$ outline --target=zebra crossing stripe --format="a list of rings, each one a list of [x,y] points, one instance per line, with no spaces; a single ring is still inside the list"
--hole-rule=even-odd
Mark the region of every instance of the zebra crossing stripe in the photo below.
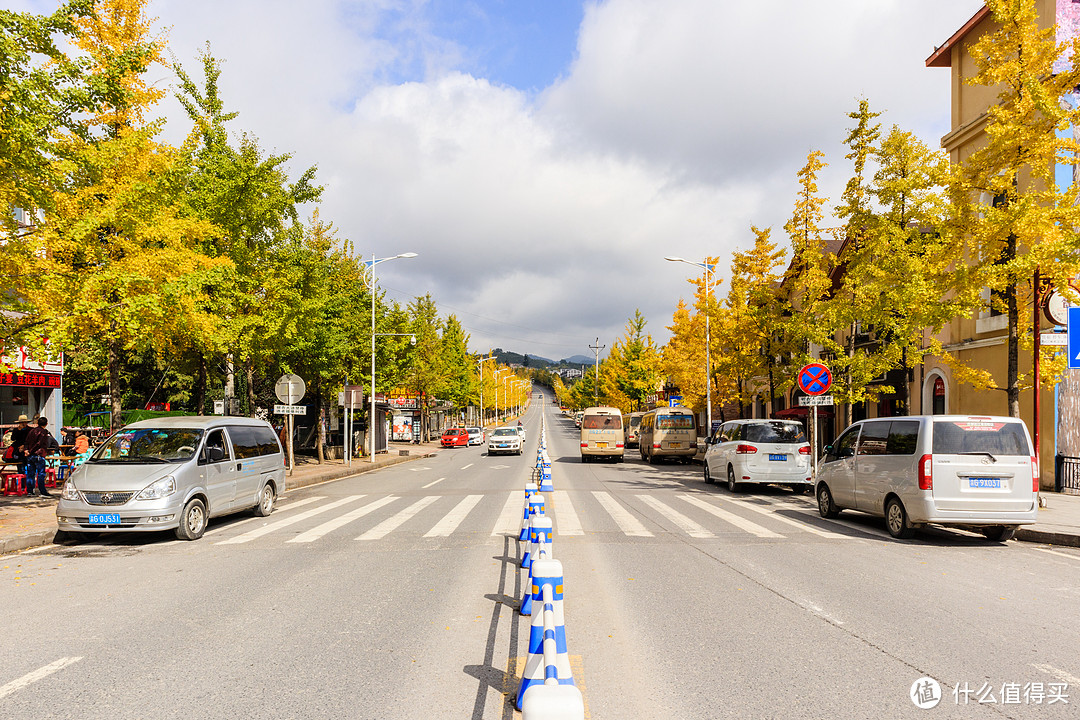
[[[468,514],[478,503],[482,499],[483,495],[469,495],[458,503],[450,512],[424,535],[424,537],[446,537],[453,533]]]
[[[222,541],[215,543],[216,545],[237,544],[245,543],[262,536],[304,520],[311,517],[355,501],[366,496],[362,494],[349,496],[341,499],[294,515]]]
[[[689,535],[696,538],[713,538],[715,535],[694,521],[653,497],[648,495],[637,495],[637,498],[659,512]]]
[[[761,508],[747,502],[739,500],[728,499],[727,501],[748,510],[769,516],[778,521],[786,523],[797,527],[801,530],[823,537],[833,539],[854,539],[853,536],[821,530],[811,525],[797,521],[772,511]],[[770,507],[781,509],[795,509],[783,503],[766,502]]]
[[[784,538],[785,536],[770,530],[762,526],[747,520],[735,514],[719,508],[696,497],[685,494],[679,494],[678,497],[703,510],[745,531],[762,538]]]
[[[639,537],[652,537],[653,533],[647,530],[638,519],[614,500],[608,492],[594,491],[591,493],[610,515],[625,535]]]
[[[387,496],[342,515],[307,531],[287,541],[291,543],[307,543],[312,542],[337,529],[364,516],[377,509],[398,500],[398,496]]]
[[[357,540],[371,540],[380,539],[394,530],[402,524],[413,517],[426,507],[437,500],[440,496],[428,496],[422,498],[400,512],[377,525],[357,538]]]
[[[213,535],[258,521],[265,521],[265,518],[255,517],[251,517],[246,519],[210,528],[204,533],[204,537]],[[325,496],[313,496],[275,506],[274,512],[279,514],[284,513],[316,501],[325,499]]]
[[[492,536],[508,534],[518,535],[524,501],[524,492],[519,491],[511,492],[491,533]]]
[[[560,536],[580,536],[584,534],[577,514],[571,502],[568,491],[556,491],[553,493],[554,499],[553,508]]]

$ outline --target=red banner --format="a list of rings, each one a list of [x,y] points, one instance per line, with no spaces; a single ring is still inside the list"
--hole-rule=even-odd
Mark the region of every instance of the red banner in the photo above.
[[[62,376],[58,374],[29,372],[25,372],[21,374],[9,373],[0,373],[0,386],[16,386],[35,387],[58,388],[62,387]]]

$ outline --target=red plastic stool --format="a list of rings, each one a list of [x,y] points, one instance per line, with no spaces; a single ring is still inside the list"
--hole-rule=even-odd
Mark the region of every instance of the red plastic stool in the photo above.
[[[2,480],[3,484],[3,495],[7,496],[14,495],[27,495],[26,479],[26,475],[18,473],[10,473],[3,476]]]
[[[55,488],[57,485],[57,467],[48,467],[45,471],[45,487],[50,488]]]

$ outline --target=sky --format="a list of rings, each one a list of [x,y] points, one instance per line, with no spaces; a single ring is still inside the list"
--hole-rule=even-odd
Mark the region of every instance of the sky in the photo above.
[[[719,255],[717,294],[725,292],[730,253],[752,246],[751,225],[773,228],[773,239],[787,246],[782,226],[793,210],[797,172],[813,149],[827,154],[819,190],[835,205],[851,168],[841,146],[860,98],[867,98],[886,128],[896,124],[936,148],[949,128],[949,70],[925,67],[925,59],[982,6],[981,0],[775,0],[590,0],[150,0],[149,13],[167,34],[172,57],[196,76],[199,51],[207,44],[224,65],[220,83],[226,109],[240,112],[231,131],[255,136],[266,152],[289,153],[292,177],[315,164],[324,193],[319,209],[366,259],[416,252],[418,256],[378,264],[378,287],[402,303],[429,292],[444,315],[454,314],[469,333],[472,352],[497,347],[552,359],[591,354],[590,344],[612,345],[639,308],[656,342],[665,343],[677,301],[691,298],[693,266],[663,261],[670,254],[696,261]],[[162,102],[167,138],[180,143],[191,127],[177,102]],[[49,12],[56,0],[0,0],[7,8]],[[176,86],[170,71],[159,67],[151,77],[160,86]]]

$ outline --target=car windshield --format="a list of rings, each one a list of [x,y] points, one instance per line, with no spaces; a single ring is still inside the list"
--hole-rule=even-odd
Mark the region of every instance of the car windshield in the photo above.
[[[518,431],[514,428],[497,428],[493,433],[493,437],[501,437],[516,436]]]
[[[656,419],[656,427],[660,429],[695,429],[695,424],[694,417],[690,415],[658,415]]]
[[[807,441],[802,425],[794,422],[774,422],[747,424],[745,428],[745,440],[749,442],[762,443],[802,443]]]
[[[443,435],[458,435],[465,431],[456,428],[452,428],[445,431]]]
[[[202,430],[178,428],[127,428],[117,432],[98,448],[88,462],[95,463],[148,463],[183,462],[193,457],[199,445],[202,434]]]
[[[621,429],[621,416],[615,415],[590,415],[583,418],[582,429]]]
[[[1033,455],[1021,423],[971,419],[972,420],[934,421],[932,452],[936,454],[990,454],[996,456],[1028,456]]]

